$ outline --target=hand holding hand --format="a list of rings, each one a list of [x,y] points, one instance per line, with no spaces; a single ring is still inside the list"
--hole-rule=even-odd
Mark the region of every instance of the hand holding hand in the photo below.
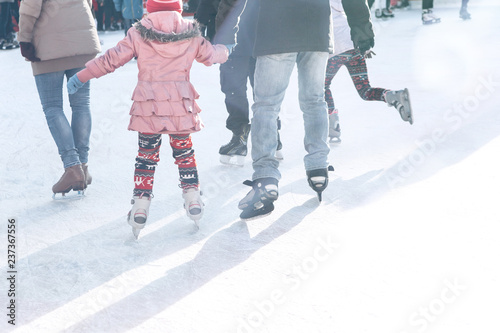
[[[237,44],[227,44],[229,45],[224,45],[228,48],[229,54],[229,55],[231,54],[233,50],[236,45]]]
[[[374,56],[376,54],[370,49],[374,47],[374,39],[372,38],[365,40],[358,41],[357,46],[361,54],[364,58],[371,58],[373,53]]]
[[[85,84],[81,82],[76,74],[69,79],[67,85],[67,89],[69,94],[73,94],[77,92],[77,91]]]
[[[21,55],[31,62],[37,62],[41,60],[39,58],[35,56],[35,49],[32,43],[28,42],[20,42]]]

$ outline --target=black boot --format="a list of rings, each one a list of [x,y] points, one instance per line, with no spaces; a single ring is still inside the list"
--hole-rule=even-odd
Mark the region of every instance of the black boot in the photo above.
[[[317,169],[311,170],[306,171],[307,176],[309,185],[313,190],[317,192],[318,197],[319,201],[322,201],[322,193],[328,185],[328,171],[334,171],[333,166],[328,166],[328,168]]]
[[[243,165],[244,159],[248,152],[247,147],[248,138],[251,128],[250,124],[244,125],[241,131],[237,133],[233,133],[233,135],[229,143],[221,146],[219,150],[220,158],[221,163],[230,164]],[[237,156],[237,163],[231,163],[230,160],[233,156]]]

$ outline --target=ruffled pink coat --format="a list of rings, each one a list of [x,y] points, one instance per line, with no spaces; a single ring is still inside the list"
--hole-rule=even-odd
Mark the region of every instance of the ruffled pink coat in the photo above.
[[[139,71],[137,85],[132,96],[133,104],[130,111],[131,118],[128,129],[144,133],[170,134],[191,133],[199,131],[203,126],[198,114],[201,110],[195,101],[200,96],[190,82],[190,70],[194,60],[209,66],[215,63],[224,63],[228,57],[228,49],[223,45],[213,45],[201,36],[197,22],[186,20],[177,12],[156,12],[150,14],[132,27],[125,38],[103,55],[87,63],[86,68],[78,73],[78,77],[83,83],[92,78],[98,78],[117,69],[136,56]]]

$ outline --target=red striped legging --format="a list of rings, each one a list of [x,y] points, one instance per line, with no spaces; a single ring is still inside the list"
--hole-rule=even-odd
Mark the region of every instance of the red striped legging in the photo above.
[[[332,57],[328,61],[325,80],[325,100],[328,105],[328,113],[332,114],[335,109],[334,102],[330,86],[333,79],[342,66],[346,66],[359,95],[363,100],[372,101],[386,101],[384,96],[387,89],[379,88],[372,88],[368,78],[366,62],[364,58],[357,49],[353,49]]]
[[[160,159],[159,154],[162,141],[162,134],[139,133],[139,137],[138,141],[139,147],[135,165],[134,180],[135,185],[133,193],[134,196],[152,196],[155,169]],[[180,186],[183,190],[190,188],[199,188],[199,183],[196,162],[190,134],[169,134],[169,141],[172,148],[175,163],[178,167],[180,179]]]

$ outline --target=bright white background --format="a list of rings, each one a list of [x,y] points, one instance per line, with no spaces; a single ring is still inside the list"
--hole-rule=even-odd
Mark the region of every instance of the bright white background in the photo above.
[[[193,65],[191,79],[201,96],[199,102],[206,127],[193,138],[206,207],[199,232],[185,215],[170,147],[164,142],[148,223],[136,242],[126,221],[132,192],[137,133],[127,131],[130,97],[136,82],[137,69],[135,61],[90,84],[93,127],[89,167],[94,179],[83,200],[53,201],[50,189],[64,171],[44,118],[30,67],[17,50],[0,52],[0,167],[0,259],[0,313],[2,332],[14,329],[8,323],[7,218],[16,218],[16,332],[326,332],[330,333],[499,332],[500,288],[499,187],[500,116],[499,21],[500,5],[495,1],[470,1],[471,22],[458,19],[459,3],[434,8],[443,23],[422,27],[419,10],[397,11],[395,20],[375,20],[377,56],[368,62],[371,85],[395,90],[409,88],[414,110],[415,125],[403,122],[395,110],[380,102],[365,102],[359,98],[345,69],[335,78],[333,90],[341,121],[343,143],[331,148],[330,161],[335,168],[321,205],[307,183],[302,161],[303,123],[297,100],[297,78],[293,76],[281,113],[284,160],[281,164],[280,197],[271,216],[246,223],[239,220],[237,204],[250,188],[241,184],[253,174],[249,156],[243,168],[221,166],[217,149],[231,138],[225,127],[226,112],[220,87],[218,66]],[[122,32],[101,34],[104,49],[117,44]]]

